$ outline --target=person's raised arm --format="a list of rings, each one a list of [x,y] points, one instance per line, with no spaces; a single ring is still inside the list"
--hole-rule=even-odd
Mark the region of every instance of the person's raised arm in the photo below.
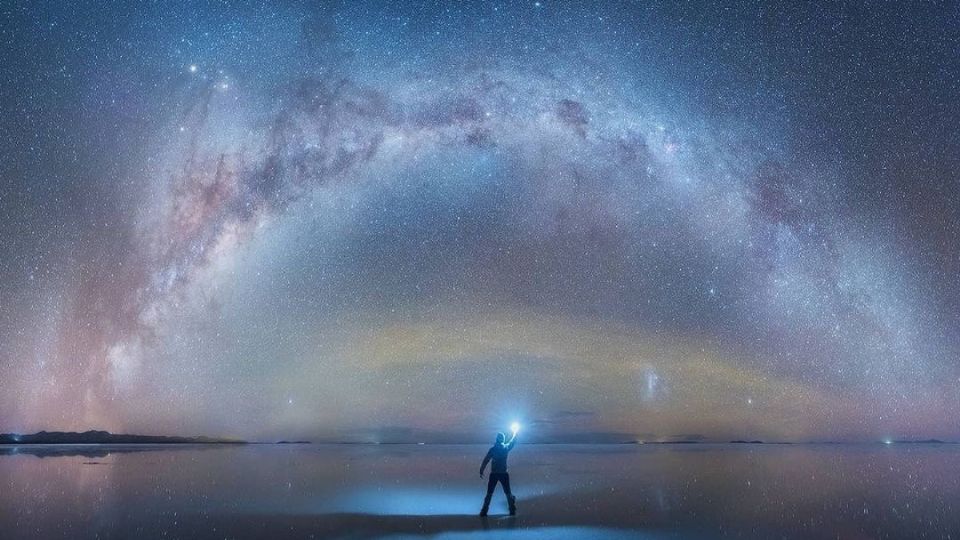
[[[512,449],[515,445],[516,443],[517,433],[518,432],[514,431],[510,440],[507,444],[507,449]]]
[[[492,456],[492,449],[488,451],[488,452],[484,458],[481,465],[480,472],[480,477],[483,478],[485,469],[488,463],[491,460]]]

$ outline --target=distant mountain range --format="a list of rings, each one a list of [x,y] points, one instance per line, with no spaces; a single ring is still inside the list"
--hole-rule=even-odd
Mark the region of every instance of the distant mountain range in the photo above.
[[[82,444],[151,444],[155,445],[174,444],[250,444],[244,440],[201,436],[195,437],[142,435],[132,434],[113,434],[107,431],[91,430],[83,432],[52,432],[42,431],[32,434],[0,434],[0,445],[59,445]],[[671,445],[680,444],[717,444],[721,441],[711,441],[700,438],[672,438],[665,440],[628,440],[597,437],[572,437],[567,440],[550,441],[538,440],[523,443],[528,444],[658,444]],[[934,439],[924,440],[888,440],[875,442],[890,444],[959,444],[953,442]],[[804,444],[793,442],[770,442],[753,439],[728,440],[728,444]],[[375,443],[354,441],[326,441],[335,444],[413,444],[406,441],[379,442]],[[253,443],[256,444],[311,444],[306,440],[282,440],[275,443]],[[848,443],[829,441],[813,441],[812,444],[848,444]]]
[[[205,437],[156,436],[148,435],[122,434],[113,434],[106,431],[96,431],[92,430],[84,432],[51,432],[43,431],[33,434],[0,434],[0,444],[16,444],[20,445],[39,444],[244,444],[247,442],[241,440]]]

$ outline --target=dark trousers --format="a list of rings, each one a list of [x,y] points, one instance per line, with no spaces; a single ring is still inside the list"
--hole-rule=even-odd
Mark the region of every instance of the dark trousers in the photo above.
[[[489,476],[487,490],[487,497],[491,496],[495,490],[498,481],[501,483],[504,493],[508,498],[512,497],[509,474],[507,473],[490,473]]]
[[[498,482],[502,485],[503,490],[507,498],[511,515],[515,513],[516,509],[515,502],[515,498],[512,494],[510,486],[509,473],[490,473],[488,481],[487,491],[482,508],[482,515],[486,515],[490,502],[492,496]]]

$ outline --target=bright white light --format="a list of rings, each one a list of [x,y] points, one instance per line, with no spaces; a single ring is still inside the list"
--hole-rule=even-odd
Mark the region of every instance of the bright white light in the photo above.
[[[517,422],[513,422],[510,427],[511,427],[511,431],[514,433],[517,433],[520,429],[520,424]]]
[[[192,73],[196,73],[198,70],[198,66],[194,64],[193,64],[189,66],[189,71]]]

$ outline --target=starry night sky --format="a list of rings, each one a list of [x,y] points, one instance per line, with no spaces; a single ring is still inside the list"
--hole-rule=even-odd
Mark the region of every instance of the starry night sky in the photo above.
[[[111,431],[367,441],[482,441],[516,417],[534,440],[712,439],[851,440],[960,436],[960,3],[829,3],[452,3],[77,3],[12,1],[0,10],[0,431],[103,428]]]

